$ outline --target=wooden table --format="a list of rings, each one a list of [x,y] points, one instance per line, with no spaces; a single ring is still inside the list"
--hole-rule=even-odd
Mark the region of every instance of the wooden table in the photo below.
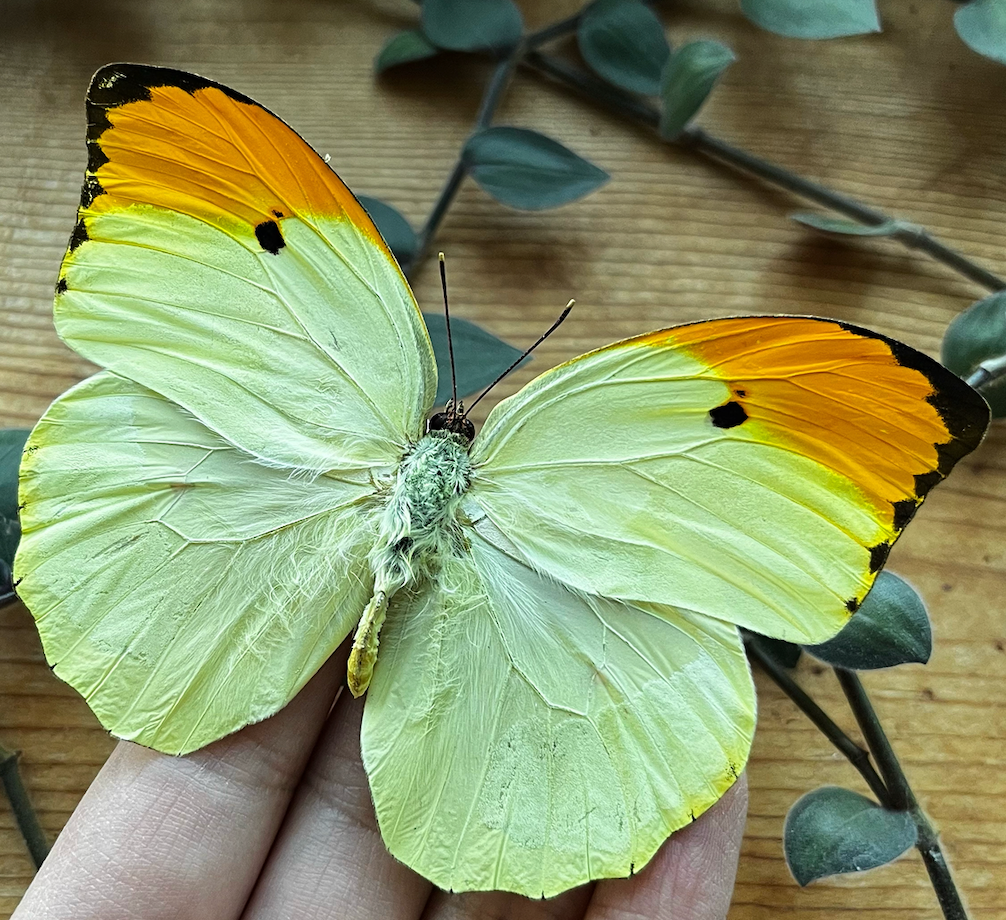
[[[351,188],[387,198],[418,224],[430,208],[474,117],[486,72],[484,65],[451,57],[375,81],[370,61],[388,35],[415,22],[415,8],[404,0],[210,0],[206,2],[13,0],[0,3],[5,38],[0,56],[0,317],[0,424],[29,426],[58,394],[92,370],[57,340],[50,317],[53,282],[71,228],[85,159],[83,94],[92,71],[111,60],[177,65],[232,85],[281,114],[331,160]],[[607,341],[681,321],[749,311],[823,314],[870,326],[936,355],[947,322],[985,292],[929,259],[889,241],[834,241],[787,220],[797,200],[691,153],[658,144],[650,133],[523,76],[510,92],[496,120],[543,129],[610,172],[613,180],[594,196],[560,210],[534,214],[504,210],[467,182],[437,239],[448,255],[453,309],[516,344],[530,343],[571,296],[579,304],[564,328],[542,348],[532,372]],[[886,3],[883,35],[821,43],[778,39],[745,23],[734,0],[705,0],[668,9],[671,38],[716,37],[732,45],[740,57],[700,119],[710,131],[788,167],[921,225],[1001,274],[1006,206],[1006,69],[969,53],[951,30],[952,4]],[[1006,437],[1001,426],[930,500],[892,555],[889,567],[915,584],[929,604],[937,640],[931,663],[868,674],[865,679],[917,792],[939,828],[976,918],[1006,918],[1006,712],[1001,701],[1006,658],[1003,600],[1006,563]],[[784,813],[799,795],[825,782],[863,788],[858,777],[786,698],[759,674],[760,719],[750,770],[751,811],[731,918],[829,917],[840,909],[868,910],[872,919],[937,917],[933,895],[917,855],[871,873],[797,888],[785,867],[780,841]],[[26,610],[16,604],[0,610],[0,744],[23,750],[23,776],[50,836],[57,833],[113,745],[80,699],[48,672]],[[6,804],[0,806],[0,916],[9,916],[32,873]],[[805,659],[797,677],[847,728],[853,725],[829,672]],[[524,5],[533,26],[575,10],[570,0]],[[436,273],[428,264],[415,280],[419,300],[434,310],[440,298]],[[499,388],[502,397],[530,378],[525,370]]]

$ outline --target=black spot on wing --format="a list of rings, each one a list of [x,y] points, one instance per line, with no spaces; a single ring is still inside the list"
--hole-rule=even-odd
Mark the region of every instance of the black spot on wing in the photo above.
[[[709,411],[709,415],[714,426],[725,429],[736,427],[743,423],[749,417],[741,404],[735,401],[729,401],[723,405],[716,407]]]
[[[904,499],[892,503],[894,511],[893,520],[893,528],[897,531],[904,529],[914,516],[917,510],[918,506],[917,502],[911,499]]]
[[[86,227],[83,219],[79,219],[71,234],[68,247],[68,252],[73,252],[83,243],[89,239]]]
[[[854,613],[859,609],[860,601],[854,597],[849,599],[845,603],[845,607],[850,613]]]
[[[885,565],[892,545],[888,542],[884,542],[869,548],[870,558],[870,573],[876,573]]]
[[[264,250],[274,254],[278,254],[279,250],[285,246],[285,241],[279,226],[275,221],[270,220],[262,222],[255,227],[255,235],[259,243]]]
[[[57,282],[55,287],[55,291],[56,295],[60,295],[66,292],[68,288],[67,282],[65,278],[60,278]]]

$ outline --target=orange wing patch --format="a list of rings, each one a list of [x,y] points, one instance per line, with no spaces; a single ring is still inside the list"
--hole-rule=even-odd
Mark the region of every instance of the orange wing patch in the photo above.
[[[313,149],[288,125],[251,99],[221,85],[181,71],[140,65],[120,64],[103,67],[94,76],[87,97],[89,163],[81,200],[81,219],[71,239],[71,251],[87,238],[86,215],[141,204],[164,208],[206,221],[233,235],[246,237],[253,232],[263,249],[275,253],[284,245],[281,223],[285,216],[347,218],[371,241],[392,258],[370,218],[344,184]]]
[[[822,464],[853,482],[876,509],[878,519],[893,539],[906,526],[929,490],[949,473],[955,463],[979,444],[988,422],[988,409],[983,399],[967,384],[925,355],[871,331],[833,321],[785,317],[750,317],[698,323],[644,336],[651,343],[683,346],[729,385],[734,397],[722,407],[711,407],[712,423],[722,428],[742,424],[749,418],[774,440]],[[878,570],[894,539],[872,549],[871,569]]]

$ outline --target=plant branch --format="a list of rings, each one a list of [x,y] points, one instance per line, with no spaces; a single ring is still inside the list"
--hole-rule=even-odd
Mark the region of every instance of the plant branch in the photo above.
[[[23,784],[18,766],[18,754],[0,746],[0,779],[8,799],[17,824],[36,869],[40,867],[49,851],[49,845]]]
[[[414,269],[422,262],[442,221],[469,171],[463,148],[433,207],[429,216],[417,236],[417,244],[414,254],[403,270],[408,278]],[[489,126],[520,58],[526,53],[522,42],[504,59],[497,64],[483,94],[473,131],[477,131]]]
[[[886,805],[889,800],[888,791],[883,781],[871,763],[869,752],[860,747],[840,728],[770,655],[766,654],[760,645],[757,638],[752,636],[745,639],[745,645],[750,657],[754,659],[776,684],[849,761],[861,775],[880,802]]]
[[[811,699],[801,686],[761,648],[757,635],[744,638],[744,647],[750,657],[761,665],[763,670],[783,692],[793,701],[797,708],[820,729],[822,733],[857,770],[876,797],[882,802],[887,803],[887,789],[870,760],[869,752],[864,750],[844,732],[821,707]]]
[[[858,676],[855,672],[841,668],[834,668],[836,675],[881,773],[890,794],[891,807],[909,813],[917,828],[917,845],[946,920],[968,920],[968,915],[962,902],[940,844],[938,835],[919,804]]]
[[[876,226],[889,222],[891,218],[879,211],[716,138],[697,126],[691,124],[675,140],[679,145],[753,174],[768,182],[868,226]],[[615,87],[558,58],[532,50],[522,62],[533,71],[563,85],[621,115],[655,129],[659,123],[659,111],[655,106]],[[905,224],[889,235],[909,248],[918,249],[977,284],[993,292],[1006,289],[1006,281],[978,265],[933,237],[923,228]]]
[[[992,383],[1006,375],[1006,355],[991,359],[981,362],[977,368],[965,381],[975,389],[981,390],[988,387]]]

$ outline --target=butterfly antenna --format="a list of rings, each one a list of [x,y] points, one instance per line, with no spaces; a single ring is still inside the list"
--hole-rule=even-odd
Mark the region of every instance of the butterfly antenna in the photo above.
[[[445,319],[450,361],[452,384],[452,404],[457,407],[457,392],[455,362],[449,312],[446,277],[445,262],[445,257],[443,252],[439,252],[439,264],[445,311]]]
[[[573,308],[575,301],[571,299],[559,317],[543,335],[521,355],[483,391],[469,406],[463,417],[467,416],[478,403],[492,388],[502,380],[540,345],[543,341],[551,335],[567,317]]]

